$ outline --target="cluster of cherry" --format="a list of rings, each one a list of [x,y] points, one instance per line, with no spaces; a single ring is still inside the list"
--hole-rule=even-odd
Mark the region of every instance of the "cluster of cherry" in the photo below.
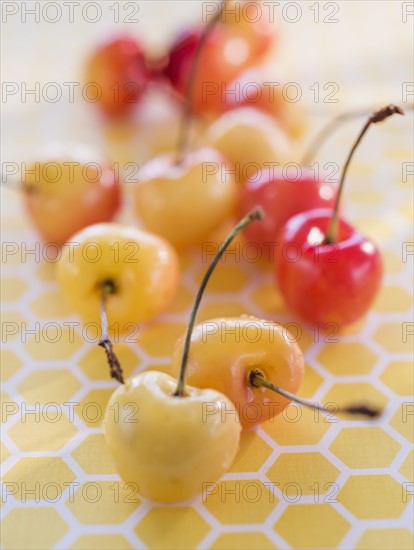
[[[381,282],[382,262],[377,247],[339,216],[339,205],[347,169],[354,152],[369,126],[403,111],[392,104],[371,114],[352,148],[337,188],[313,176],[306,169],[292,182],[280,170],[239,184],[227,167],[245,158],[264,164],[287,152],[288,134],[293,134],[281,101],[247,107],[242,101],[223,102],[221,96],[205,95],[205,83],[231,82],[260,61],[273,42],[273,27],[263,19],[251,24],[244,19],[229,24],[222,16],[230,2],[223,2],[221,9],[202,29],[189,32],[177,40],[165,60],[148,61],[137,41],[122,36],[98,48],[88,63],[89,79],[102,84],[101,108],[109,116],[127,115],[152,81],[168,80],[183,101],[183,123],[177,152],[151,159],[142,169],[134,193],[137,216],[149,231],[109,223],[121,203],[121,184],[105,162],[90,167],[86,159],[70,164],[72,183],[56,187],[52,181],[25,181],[27,206],[44,239],[63,244],[69,240],[78,246],[65,248],[58,263],[58,279],[65,295],[86,321],[102,321],[102,341],[113,377],[122,383],[110,399],[103,424],[108,444],[123,480],[136,483],[142,496],[168,502],[189,498],[201,491],[204,482],[215,482],[230,466],[237,452],[241,428],[251,427],[280,413],[291,400],[327,412],[326,408],[296,397],[304,372],[304,359],[299,347],[278,324],[251,317],[217,319],[194,326],[199,304],[210,275],[233,238],[246,227],[246,238],[260,247],[277,242],[274,265],[278,286],[289,307],[308,321],[345,326],[367,313]],[[107,318],[127,329],[131,322],[145,322],[167,309],[179,286],[180,270],[177,250],[204,241],[238,211],[242,219],[220,247],[203,280],[192,311],[186,335],[176,343],[172,361],[172,372],[179,380],[162,373],[144,372],[126,382],[109,337]],[[207,128],[204,144],[188,152],[188,124],[193,113],[210,118],[220,116]],[[336,411],[374,417],[380,412],[360,404]],[[225,338],[225,333],[253,329],[257,330],[255,340]],[[131,403],[139,407],[139,421],[130,422]],[[279,403],[274,403],[274,391],[280,394]],[[85,167],[90,171],[86,182]],[[75,150],[73,159],[80,160]]]
[[[262,2],[239,2],[227,1],[213,13],[205,15],[206,25],[187,29],[178,36],[163,55],[154,58],[135,38],[125,35],[112,37],[97,48],[90,58],[86,68],[86,79],[99,87],[98,106],[107,117],[129,116],[152,87],[159,86],[169,93],[180,103],[184,101],[189,87],[193,88],[192,109],[193,114],[210,120],[227,111],[254,103],[256,107],[281,119],[286,128],[296,131],[279,103],[283,102],[282,91],[274,85],[266,94],[269,84],[259,68],[260,64],[275,44],[278,37],[278,30],[268,17],[253,15]],[[198,59],[196,70],[193,63],[195,55]]]

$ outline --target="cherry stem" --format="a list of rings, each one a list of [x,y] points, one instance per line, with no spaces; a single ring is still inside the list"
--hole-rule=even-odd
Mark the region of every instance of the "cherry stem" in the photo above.
[[[248,379],[248,383],[250,387],[255,388],[264,387],[273,391],[297,403],[313,410],[316,410],[330,415],[335,414],[339,414],[362,415],[371,418],[375,418],[381,415],[382,410],[373,408],[364,404],[357,404],[344,407],[339,407],[335,412],[326,407],[299,397],[273,384],[266,379],[260,370],[250,372]]]
[[[190,318],[186,333],[183,353],[179,378],[176,390],[173,395],[179,397],[183,397],[185,392],[185,378],[187,367],[191,339],[196,317],[203,294],[209,280],[216,266],[220,260],[223,254],[230,244],[239,233],[243,229],[253,221],[261,220],[265,217],[263,211],[260,207],[256,207],[240,221],[220,246],[219,250],[207,270],[203,278],[196,296],[190,316]]]
[[[375,124],[383,121],[394,114],[404,115],[404,111],[400,107],[390,104],[377,111],[370,115],[353,145],[345,163],[341,177],[336,198],[332,216],[324,239],[323,244],[330,244],[335,243],[337,239],[339,206],[344,186],[344,183],[349,165],[352,159],[354,153],[371,124]]]
[[[113,345],[109,337],[108,330],[108,323],[106,309],[108,295],[115,293],[115,286],[113,282],[108,280],[101,284],[101,306],[100,310],[102,335],[98,345],[104,348],[106,353],[108,364],[109,364],[111,377],[114,378],[122,384],[124,384],[123,372],[119,361],[113,349]]]
[[[28,184],[14,178],[9,181],[5,175],[5,180],[2,174],[1,177],[1,185],[4,187],[12,189],[12,190],[29,194],[32,193],[38,189],[38,186],[32,184]]]
[[[190,68],[185,93],[185,98],[182,111],[177,142],[177,155],[176,164],[179,165],[182,161],[185,152],[188,146],[190,125],[193,103],[195,81],[201,55],[206,41],[222,15],[226,0],[223,0],[218,11],[208,22],[205,26],[201,34],[195,50],[193,59]]]
[[[316,154],[330,135],[346,121],[365,116],[372,110],[370,109],[354,109],[356,110],[349,111],[336,116],[320,129],[311,142],[302,158],[301,166],[309,166],[310,162],[315,158]]]

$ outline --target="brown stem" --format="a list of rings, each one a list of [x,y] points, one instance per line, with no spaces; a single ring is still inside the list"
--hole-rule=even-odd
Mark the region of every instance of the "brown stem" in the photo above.
[[[104,282],[100,285],[101,289],[101,307],[100,312],[101,318],[102,334],[101,339],[98,344],[99,346],[104,348],[106,353],[108,364],[109,364],[111,377],[117,379],[120,383],[124,384],[123,372],[119,361],[113,349],[113,345],[109,337],[108,330],[108,325],[106,309],[107,297],[115,292],[115,284],[109,280]]]
[[[221,17],[226,1],[227,0],[223,0],[218,11],[208,22],[205,26],[201,34],[195,50],[194,56],[190,68],[185,93],[185,99],[181,115],[177,144],[177,153],[176,162],[178,166],[182,161],[183,157],[188,145],[190,125],[192,111],[195,82],[200,59],[205,43],[214,28]]]
[[[352,147],[344,166],[339,185],[333,212],[323,244],[331,244],[336,242],[337,238],[338,215],[339,211],[339,206],[344,186],[344,183],[348,168],[354,153],[371,124],[375,124],[383,121],[387,118],[395,114],[403,115],[404,111],[400,107],[390,104],[375,112],[370,116],[364,125],[353,146]]]
[[[250,371],[248,378],[248,385],[252,388],[264,387],[273,391],[283,396],[292,401],[311,409],[319,411],[329,415],[338,414],[363,415],[371,418],[375,418],[381,415],[382,410],[373,408],[364,404],[357,404],[339,408],[335,411],[330,410],[326,407],[299,397],[294,394],[283,389],[268,381],[260,370]]]

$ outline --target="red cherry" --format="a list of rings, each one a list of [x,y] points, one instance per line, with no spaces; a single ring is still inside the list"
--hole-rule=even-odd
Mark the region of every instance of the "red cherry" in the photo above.
[[[401,109],[393,105],[389,105],[371,115],[361,131],[346,160],[333,210],[325,209],[315,209],[298,215],[290,219],[276,237],[278,244],[275,266],[278,285],[287,304],[297,313],[307,321],[320,323],[322,329],[333,323],[340,327],[355,321],[365,314],[372,302],[379,288],[382,275],[382,264],[379,251],[371,240],[361,234],[349,224],[338,217],[339,204],[348,167],[355,151],[370,125],[384,120],[394,114],[404,114]]]
[[[225,41],[225,36],[221,27],[213,29],[201,47],[198,69],[193,82],[193,89],[192,110],[196,113],[214,115],[223,111],[222,88],[229,84],[236,76],[243,66],[239,61],[225,58],[223,52],[223,45]],[[196,50],[202,34],[202,29],[183,32],[171,47],[168,64],[164,70],[164,74],[170,81],[175,90],[181,95],[185,95]]]
[[[240,205],[240,211],[242,215],[248,212],[254,205],[260,205],[266,215],[264,222],[246,228],[246,235],[249,241],[260,245],[262,250],[262,258],[273,260],[272,251],[269,247],[284,224],[294,215],[316,208],[333,208],[337,189],[331,180],[319,180],[311,169],[301,168],[299,173],[296,165],[290,169],[286,166],[280,169],[272,168],[264,169],[246,182],[241,192]],[[337,116],[321,129],[310,144],[301,162],[301,166],[310,166],[317,151],[331,134],[335,130],[345,121],[367,114],[366,110],[359,109],[346,112]]]
[[[338,236],[334,244],[323,244],[332,214],[332,209],[314,209],[297,215],[290,219],[278,234],[276,239],[277,243],[275,267],[279,288],[288,306],[305,320],[311,323],[319,323],[322,328],[330,322],[340,327],[351,323],[363,316],[370,306],[379,288],[382,276],[382,263],[380,254],[375,244],[342,219],[339,220]]]
[[[192,64],[199,43],[204,40],[201,47],[199,68],[194,79],[194,96],[191,108],[197,113],[218,115],[226,109],[227,89],[240,72],[257,63],[271,47],[273,41],[274,29],[270,22],[263,17],[256,21],[246,20],[247,15],[241,12],[239,3],[234,7],[230,1],[222,4],[221,10],[207,23],[211,28],[211,32],[203,36],[203,29],[197,29],[187,30],[177,37],[170,50],[168,62],[163,72],[172,85],[180,94],[184,96],[191,73]]]
[[[112,117],[128,114],[141,99],[146,90],[150,75],[142,48],[136,40],[128,36],[121,36],[113,37],[98,47],[89,60],[86,69],[86,82],[95,84],[101,96],[97,103],[105,114]]]
[[[183,93],[185,90],[185,80],[184,75],[188,75],[190,68],[192,59],[196,50],[200,37],[202,31],[193,29],[195,30],[184,30],[176,39],[170,50],[168,62],[163,72],[174,88]]]
[[[270,248],[270,243],[274,243],[277,235],[289,218],[297,214],[315,208],[327,207],[332,208],[335,200],[336,188],[332,183],[318,180],[311,170],[303,169],[298,180],[296,174],[289,175],[289,171],[269,168],[268,170],[262,170],[260,177],[254,177],[247,181],[241,192],[240,211],[243,215],[251,210],[254,205],[260,205],[265,213],[265,217],[261,224],[254,224],[247,227],[245,231],[247,240],[257,244],[261,247],[263,259],[273,260]]]

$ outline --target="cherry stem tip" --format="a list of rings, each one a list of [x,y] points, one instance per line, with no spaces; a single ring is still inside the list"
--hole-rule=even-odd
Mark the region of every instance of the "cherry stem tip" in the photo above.
[[[263,208],[259,206],[256,206],[248,215],[249,219],[252,221],[259,221],[264,219],[265,218],[265,214]]]
[[[343,407],[339,407],[335,410],[332,410],[326,407],[299,397],[298,396],[279,387],[267,380],[262,372],[258,369],[250,372],[248,376],[248,385],[252,388],[256,388],[264,387],[281,395],[292,401],[304,406],[310,409],[319,411],[323,413],[331,415],[344,414],[365,416],[371,418],[376,418],[380,416],[383,410],[363,404],[356,404]]]
[[[390,104],[376,111],[371,115],[369,119],[370,123],[378,123],[383,121],[387,118],[395,114],[405,115],[405,114],[402,108],[393,104]]]

